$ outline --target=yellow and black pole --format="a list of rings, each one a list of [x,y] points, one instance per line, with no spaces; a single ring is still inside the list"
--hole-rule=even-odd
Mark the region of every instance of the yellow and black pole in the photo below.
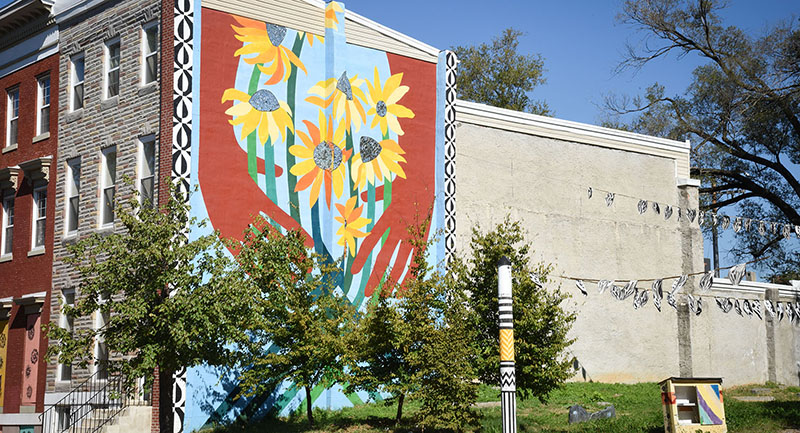
[[[501,257],[498,263],[498,290],[499,312],[500,368],[501,390],[502,433],[516,433],[517,429],[516,416],[516,398],[514,348],[512,300],[512,283],[511,264],[507,257]]]

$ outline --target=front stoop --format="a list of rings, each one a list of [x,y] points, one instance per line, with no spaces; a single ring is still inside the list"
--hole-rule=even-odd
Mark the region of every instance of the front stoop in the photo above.
[[[101,433],[151,433],[152,408],[149,406],[130,406],[126,408],[108,424],[102,428]]]

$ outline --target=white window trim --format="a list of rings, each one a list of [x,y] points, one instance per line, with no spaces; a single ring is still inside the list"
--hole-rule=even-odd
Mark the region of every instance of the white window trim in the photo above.
[[[7,194],[2,196],[2,201],[0,204],[0,209],[2,212],[2,223],[0,224],[0,228],[3,232],[0,232],[0,257],[5,258],[11,258],[13,254],[13,236],[12,239],[12,253],[5,253],[6,239],[6,233],[8,226],[8,222],[7,203],[16,201],[13,194]],[[13,231],[13,225],[12,228]]]
[[[119,37],[116,37],[105,42],[103,60],[104,64],[103,87],[103,99],[118,97],[121,92],[121,63],[122,59],[121,48],[121,42]],[[116,68],[112,69],[110,67],[110,52],[109,47],[115,44],[120,44],[120,61]],[[110,81],[109,80],[110,73],[115,69],[118,73],[118,90],[117,95],[109,96],[108,91]]]
[[[76,111],[82,109],[85,104],[86,95],[85,76],[86,70],[85,57],[84,53],[74,55],[70,59],[70,78],[69,101],[70,111]],[[75,102],[75,88],[79,85],[83,85],[83,93],[81,107],[76,109]],[[83,61],[84,79],[78,83],[77,79],[75,64],[79,61]]]
[[[49,101],[52,94],[52,90],[51,86],[52,82],[49,73],[48,75],[44,75],[37,78],[37,100],[36,123],[36,136],[49,132],[49,121],[45,131],[42,127],[42,118],[41,114],[43,109],[46,108],[50,111],[50,100],[45,106],[43,99],[43,88],[42,84],[46,79],[48,82],[48,91],[50,94]]]
[[[157,81],[158,69],[158,58],[160,50],[159,40],[160,30],[158,21],[153,21],[143,25],[141,31],[141,56],[140,60],[141,64],[140,76],[141,75],[140,85],[144,86]],[[153,81],[147,82],[146,80],[147,64],[147,58],[151,56],[156,56],[156,77],[153,78]],[[156,50],[153,52],[148,52],[147,35],[147,31],[155,26],[156,29]]]
[[[33,203],[31,214],[32,229],[31,232],[31,245],[30,252],[39,252],[45,250],[46,240],[43,240],[43,244],[40,246],[36,246],[36,228],[38,220],[44,220],[45,228],[45,236],[46,238],[47,226],[47,209],[45,208],[45,217],[41,217],[38,215],[40,195],[43,191],[45,195],[45,206],[47,206],[47,185],[45,184],[34,188],[32,195]]]
[[[67,305],[74,306],[75,299],[76,295],[74,289],[63,289],[61,296],[62,306]],[[58,362],[57,369],[57,373],[56,382],[67,382],[71,381],[72,377],[68,379],[64,379],[63,374],[62,368],[64,364]],[[59,327],[63,329],[68,329],[68,317],[63,311],[63,306],[60,313],[59,322]],[[69,304],[67,302],[66,294],[71,294],[73,298],[73,303]],[[74,332],[74,319],[69,330]]]
[[[18,86],[7,89],[6,134],[5,147],[10,147],[18,144],[19,138],[19,115],[20,93],[19,85]],[[17,121],[17,135],[16,140],[13,144],[11,141],[11,122],[15,120]],[[17,103],[17,112],[15,117],[13,114],[13,95],[16,95]]]
[[[138,161],[137,168],[137,185],[139,204],[143,205],[143,193],[142,184],[144,168],[146,163],[145,158],[145,153],[144,151],[145,145],[151,143],[153,147],[153,169],[151,177],[153,178],[153,195],[152,199],[155,203],[156,197],[155,189],[156,167],[156,146],[155,135],[150,135],[139,138],[137,157]]]
[[[104,224],[105,216],[105,190],[110,186],[106,184],[106,175],[108,171],[108,163],[107,159],[109,154],[112,153],[116,154],[116,146],[111,146],[101,150],[102,152],[100,172],[100,191],[99,198],[98,227],[102,229],[110,228],[114,227],[114,218],[111,222]],[[116,175],[113,181],[116,189]],[[116,171],[116,162],[119,158],[115,158],[115,173]],[[112,210],[114,206],[114,203],[112,203]]]
[[[80,210],[80,177],[81,161],[80,157],[76,157],[67,161],[65,196],[64,236],[69,237],[76,236],[79,228]],[[78,220],[74,231],[69,230],[71,223],[70,200],[77,195],[78,198]],[[78,173],[78,180],[79,184],[77,193],[75,190],[71,181],[77,166]]]

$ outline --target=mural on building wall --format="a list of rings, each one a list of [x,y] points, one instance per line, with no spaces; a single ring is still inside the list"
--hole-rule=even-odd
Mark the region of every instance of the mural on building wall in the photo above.
[[[4,403],[5,378],[6,376],[5,372],[6,368],[8,332],[8,320],[0,321],[0,407],[2,407]]]
[[[38,371],[40,364],[41,355],[39,352],[41,327],[40,324],[40,314],[28,314],[26,322],[26,330],[24,338],[24,352],[23,373],[21,405],[35,405],[36,401],[38,377]]]
[[[444,212],[436,212],[442,189],[441,163],[443,156],[440,121],[441,113],[436,64],[350,44],[345,42],[343,5],[331,1],[325,11],[325,36],[317,35],[204,8],[200,19],[195,18],[196,40],[200,40],[199,56],[194,56],[201,73],[193,78],[199,86],[192,150],[192,182],[201,188],[191,199],[193,214],[208,220],[226,238],[240,238],[254,215],[262,215],[282,230],[299,230],[306,235],[308,247],[340,266],[336,284],[356,307],[363,308],[372,296],[378,296],[385,280],[402,282],[413,251],[408,227],[432,216],[429,236],[443,226]],[[288,383],[265,395],[239,399],[235,375],[223,375],[210,369],[194,369],[188,372],[185,431],[237,416],[253,417],[270,410],[285,414],[300,405],[304,396]],[[365,394],[345,394],[339,385],[329,389],[315,389],[312,394],[316,406],[331,408],[360,403],[370,397]],[[439,242],[431,260],[443,257],[444,243]]]

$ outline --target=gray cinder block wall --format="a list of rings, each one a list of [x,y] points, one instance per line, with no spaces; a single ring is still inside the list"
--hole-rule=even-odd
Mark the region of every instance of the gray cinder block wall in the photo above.
[[[555,265],[554,275],[618,280],[656,278],[703,271],[703,236],[696,222],[678,221],[675,212],[669,220],[654,213],[651,206],[643,216],[637,212],[638,201],[624,195],[690,209],[698,209],[698,184],[678,176],[680,172],[688,173],[688,148],[685,155],[663,153],[659,143],[641,135],[642,146],[630,134],[621,136],[610,130],[551,119],[539,118],[458,101],[456,139],[456,232],[458,253],[466,253],[473,226],[489,229],[509,215],[522,223],[534,248],[533,259]],[[784,322],[775,326],[772,352],[767,346],[767,331],[773,324],[719,311],[712,295],[763,297],[767,290],[762,283],[749,283],[739,291],[723,284],[727,279],[716,280],[712,293],[697,294],[699,277],[690,277],[683,292],[703,296],[703,313],[697,317],[688,310],[684,298],[677,312],[663,300],[660,314],[651,301],[643,308],[634,310],[631,298],[619,302],[608,293],[598,294],[595,283],[586,283],[589,296],[580,295],[572,280],[555,278],[552,284],[573,295],[566,305],[578,314],[571,335],[577,339],[568,353],[580,362],[574,379],[607,382],[658,381],[670,376],[723,376],[726,385],[774,380],[786,384],[798,384],[797,328]],[[613,205],[608,207],[601,189],[618,193]],[[674,280],[664,280],[664,291],[668,291]],[[587,186],[596,188],[592,199],[588,197]],[[639,288],[650,288],[652,282],[639,282]]]
[[[59,135],[60,164],[57,182],[52,307],[52,321],[58,325],[60,319],[62,290],[78,287],[78,277],[71,267],[64,262],[67,245],[92,233],[99,232],[100,193],[99,178],[102,149],[113,145],[117,147],[117,184],[116,201],[125,200],[131,196],[132,188],[123,182],[123,175],[136,180],[138,144],[141,137],[155,134],[158,150],[159,102],[159,81],[142,86],[142,25],[158,20],[160,12],[160,2],[156,0],[106,1],[99,6],[78,15],[71,15],[68,11],[56,16],[60,26]],[[66,205],[65,190],[67,160],[80,156],[81,165],[80,217],[77,237],[65,238]],[[104,42],[116,37],[120,39],[120,89],[118,97],[103,99]],[[76,111],[70,110],[70,58],[79,53],[85,54],[85,92],[84,107]],[[51,362],[48,366],[48,391],[68,391],[72,385],[68,382],[56,382],[56,364]],[[74,367],[71,384],[76,384],[87,377],[91,370]],[[74,318],[74,330],[93,326],[93,317]],[[120,230],[119,223],[113,230]]]

